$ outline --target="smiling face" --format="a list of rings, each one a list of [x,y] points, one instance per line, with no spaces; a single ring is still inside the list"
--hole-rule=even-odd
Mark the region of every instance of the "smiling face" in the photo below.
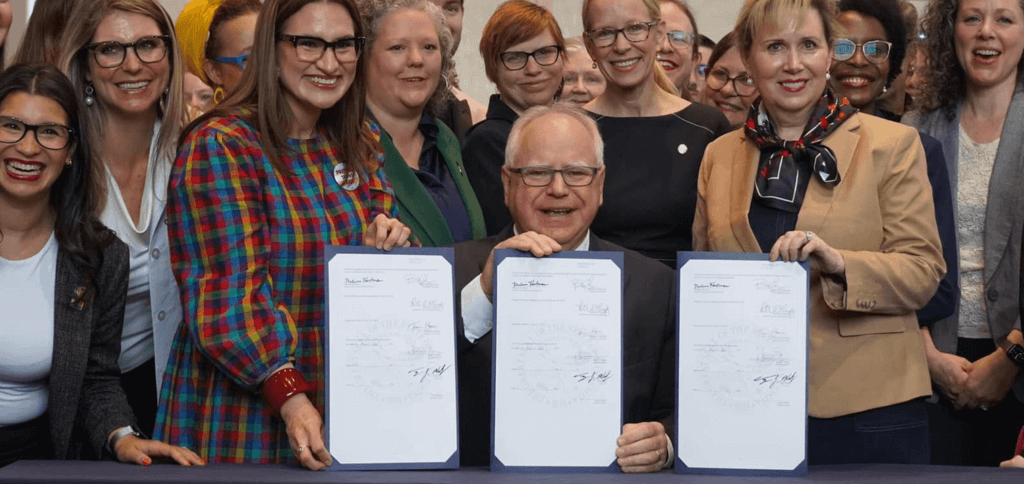
[[[716,91],[705,83],[704,98],[707,102],[725,115],[733,129],[740,127],[746,120],[749,108],[758,95],[757,90],[746,96],[740,96],[736,91],[732,80]],[[727,51],[719,58],[714,66],[709,70],[709,74],[719,71],[726,73],[728,78],[734,78],[741,75],[747,75],[747,71],[742,62],[738,48],[734,47]]]
[[[692,44],[683,49],[675,47],[668,39],[667,35],[662,38],[659,48],[657,58],[673,85],[681,91],[687,88],[690,78],[690,74],[693,68],[694,46],[696,42],[695,37]],[[678,5],[673,2],[660,2],[662,19],[665,23],[665,32],[678,31],[689,33],[693,39],[694,30],[690,20]]]
[[[982,88],[1007,83],[1015,83],[1018,65],[1024,48],[1024,14],[1018,0],[962,0],[955,21],[955,49],[960,64],[966,74],[967,85],[973,88]]]
[[[598,164],[594,144],[590,134],[582,123],[563,114],[554,113],[539,117],[523,130],[519,151],[513,159],[511,167],[503,167],[502,174],[506,204],[519,232],[533,231],[550,237],[567,249],[577,247],[583,240],[603,200],[604,167]],[[590,185],[575,187],[566,185],[560,175],[555,174],[551,183],[543,187],[526,186],[520,175],[510,172],[507,168],[521,168],[529,166],[542,166],[554,169],[561,169],[575,165],[580,166],[601,167]]]
[[[427,12],[411,9],[402,9],[387,16],[382,23],[367,62],[368,90],[367,101],[372,111],[377,114],[389,113],[393,116],[420,115],[436,89],[440,78],[442,56],[439,38],[433,22]]]
[[[755,32],[752,47],[744,63],[755,80],[760,94],[769,113],[777,119],[786,118],[787,122],[798,123],[801,119],[805,122],[825,90],[826,80],[825,76],[829,69],[831,58],[821,17],[816,11],[809,10],[803,12],[781,13],[778,22],[768,22]]]
[[[257,13],[248,13],[223,24],[217,33],[220,47],[219,52],[214,53],[218,57],[234,57],[245,54],[249,54],[252,50],[257,18]],[[227,91],[234,89],[240,81],[243,70],[236,65],[229,63],[209,62],[210,69],[213,73],[208,75],[213,83]]]
[[[658,48],[666,34],[664,22],[660,22],[651,28],[646,39],[638,42],[630,42],[621,32],[617,35],[614,43],[604,47],[598,47],[587,37],[586,45],[591,57],[596,60],[608,83],[623,89],[634,89],[645,85],[654,86],[653,70]],[[585,13],[589,18],[592,31],[606,28],[621,29],[626,26],[653,21],[649,13],[644,7],[642,2],[634,0],[593,0]]]
[[[0,161],[4,165],[0,177],[0,205],[30,202],[48,204],[50,189],[59,177],[69,158],[69,147],[59,150],[44,149],[38,142],[36,133],[26,131],[24,136],[20,141],[13,143],[0,142]],[[16,119],[32,125],[56,124],[68,126],[68,117],[62,107],[54,99],[22,92],[16,92],[7,96],[0,105],[0,116]],[[0,130],[7,128],[0,118]],[[38,130],[46,130],[43,126]]]
[[[604,92],[606,82],[603,75],[599,69],[593,67],[594,63],[585,50],[578,48],[574,50],[567,50],[566,56],[567,62],[563,72],[564,84],[562,95],[562,99],[571,101],[582,106]]]
[[[501,96],[501,100],[518,113],[521,113],[530,107],[538,105],[546,105],[551,103],[561,84],[564,64],[564,58],[560,55],[557,61],[548,66],[539,65],[534,57],[529,57],[524,68],[517,70],[510,70],[499,60],[497,66],[496,86]],[[513,45],[502,52],[533,52],[539,49],[558,44],[550,32],[546,31],[541,34],[521,43]]]
[[[858,46],[852,57],[844,61],[835,61],[831,69],[832,85],[839,95],[847,97],[852,105],[863,111],[870,113],[875,112],[875,102],[882,93],[890,71],[890,62],[888,58],[880,63],[873,62],[864,56],[862,47]],[[854,11],[843,11],[837,19],[847,32],[843,37],[857,44],[878,40],[885,41],[889,40],[881,23],[876,19]]]
[[[441,8],[444,14],[445,22],[453,37],[453,44],[451,48],[453,55],[457,50],[460,43],[463,24],[464,11],[463,0],[428,0]]]
[[[168,86],[171,74],[170,59],[172,46],[168,46],[166,55],[160,60],[152,63],[142,62],[132,48],[126,49],[124,62],[119,66],[110,68],[100,67],[90,51],[87,78],[94,86],[97,100],[110,112],[121,116],[156,115],[159,100]],[[114,10],[103,18],[99,24],[91,42],[117,41],[123,43],[134,42],[143,37],[164,35],[155,20],[145,15],[118,10]]]
[[[300,61],[295,48],[290,41],[278,41],[277,45],[278,51],[279,77],[285,98],[299,126],[314,126],[322,111],[338,103],[348,90],[354,80],[357,60],[341,62],[330,48],[315,62]],[[307,4],[290,17],[283,25],[281,34],[287,35],[317,37],[330,42],[354,36],[355,31],[353,21],[347,10],[337,3],[316,2]]]

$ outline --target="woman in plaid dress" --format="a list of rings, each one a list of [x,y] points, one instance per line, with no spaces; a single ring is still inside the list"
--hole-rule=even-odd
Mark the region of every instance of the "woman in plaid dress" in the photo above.
[[[188,128],[171,177],[168,216],[172,266],[180,286],[185,319],[176,336],[160,399],[156,438],[196,450],[203,458],[215,462],[287,462],[294,456],[309,469],[323,469],[332,460],[323,442],[323,359],[324,301],[322,250],[325,244],[345,245],[364,244],[386,249],[408,244],[410,230],[395,219],[397,207],[381,167],[382,154],[363,125],[365,91],[361,53],[363,32],[354,0],[268,0],[258,18],[254,48],[239,86],[222,104]]]

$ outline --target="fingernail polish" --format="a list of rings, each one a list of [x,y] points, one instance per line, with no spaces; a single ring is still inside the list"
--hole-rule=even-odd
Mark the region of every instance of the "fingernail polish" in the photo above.
[[[151,463],[152,462],[150,458],[145,458],[143,462],[143,463],[145,466],[149,466]]]

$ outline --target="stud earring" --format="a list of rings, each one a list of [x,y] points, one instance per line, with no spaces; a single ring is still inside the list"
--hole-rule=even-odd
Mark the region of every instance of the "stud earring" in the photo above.
[[[826,72],[825,78],[826,80],[830,80],[830,73]]]
[[[595,60],[592,64],[592,69],[597,69],[598,67],[596,63],[596,62]]]
[[[85,97],[84,101],[86,105],[91,107],[95,103],[94,92],[94,86],[90,83],[85,89]]]
[[[883,86],[882,94],[883,94],[887,93],[887,86]]]

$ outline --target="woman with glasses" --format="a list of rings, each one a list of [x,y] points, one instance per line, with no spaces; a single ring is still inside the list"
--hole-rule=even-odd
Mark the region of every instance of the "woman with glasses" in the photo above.
[[[697,43],[698,31],[694,17],[685,1],[681,0],[660,0],[659,4],[662,19],[665,23],[666,34],[658,48],[657,60],[674,87],[685,100],[694,101],[688,88],[695,66],[700,60]]]
[[[444,113],[451,94],[449,77],[452,72],[452,36],[445,25],[442,10],[427,0],[365,0],[360,7],[367,31],[367,99],[369,128],[380,141],[385,154],[385,173],[393,188],[401,219],[423,246],[434,247],[480,238],[486,235],[482,213],[462,163],[460,144],[453,131],[436,117]]]
[[[183,465],[203,464],[197,455],[185,449],[141,438],[117,377],[121,373],[117,363],[129,273],[128,249],[89,210],[97,203],[88,140],[80,137],[79,109],[71,84],[56,68],[15,65],[0,75],[0,201],[0,332],[5,336],[0,339],[0,467],[21,459],[74,459],[82,443],[96,456],[114,457],[121,461],[149,465],[154,457],[167,457]],[[87,441],[80,442],[77,433],[81,432]]]
[[[764,253],[773,261],[809,261],[808,464],[876,463],[929,463],[928,419],[924,400],[932,393],[916,312],[931,298],[945,271],[923,151],[915,130],[859,112],[827,86],[837,28],[833,0],[746,0],[736,24],[740,53],[756,82],[761,97],[751,107],[744,129],[725,134],[708,149],[701,168],[693,236],[695,250]]]
[[[933,324],[925,334],[925,344],[932,381],[943,397],[929,409],[933,424],[932,457],[935,464],[993,466],[1012,456],[1017,435],[1024,423],[1024,404],[1012,389],[1024,363],[1024,343],[1020,329],[1021,249],[1024,212],[1021,208],[1024,138],[1024,7],[1019,0],[932,0],[922,23],[929,36],[922,47],[927,50],[923,112],[907,114],[904,120],[941,142],[956,206],[953,213],[956,229],[960,292],[955,315]]]
[[[533,106],[551,104],[561,90],[565,45],[561,30],[553,15],[545,8],[527,0],[511,0],[499,5],[485,26],[481,36],[480,49],[488,79],[495,84],[498,92],[490,97],[486,119],[468,131],[463,141],[462,155],[472,187],[481,205],[487,235],[495,235],[511,224],[512,220],[504,201],[501,168],[505,162],[505,147],[512,125],[522,112]]]
[[[84,105],[82,114],[85,137],[98,160],[94,182],[100,198],[98,217],[129,246],[131,263],[121,353],[122,382],[141,428],[149,436],[155,419],[157,394],[170,349],[171,338],[181,319],[180,296],[170,267],[168,234],[164,220],[168,178],[180,130],[186,121],[183,81],[184,69],[171,19],[156,0],[101,0],[77,3],[63,41],[59,65],[72,82]]]
[[[843,0],[838,3],[839,13],[836,20],[846,33],[833,43],[833,62],[831,70],[831,87],[863,113],[898,121],[899,116],[882,110],[879,99],[894,82],[902,65],[907,46],[906,25],[898,3],[887,0]],[[943,257],[948,269],[938,289],[926,306],[916,312],[923,333],[930,342],[928,327],[954,313],[959,293],[957,247],[953,204],[948,171],[941,143],[928,134],[918,133],[925,150],[928,176],[931,185],[937,225],[942,243]]]
[[[606,91],[584,107],[596,118],[605,144],[605,163],[607,172],[604,201],[591,227],[595,234],[611,242],[639,252],[674,267],[677,251],[691,250],[691,231],[696,198],[697,174],[704,151],[708,144],[729,129],[726,119],[715,109],[680,98],[670,91],[674,87],[658,85],[657,77],[664,76],[654,58],[666,34],[657,0],[585,0],[583,4],[583,22],[587,49],[607,79]]]
[[[705,103],[719,110],[727,119],[732,130],[739,129],[746,121],[751,104],[758,95],[756,81],[749,75],[741,58],[740,51],[736,44],[738,35],[734,32],[730,32],[719,41],[707,60],[707,73],[703,96]]]
[[[195,449],[203,458],[218,462],[298,463],[316,471],[332,464],[323,438],[325,297],[323,248],[327,245],[369,245],[383,250],[409,245],[410,230],[397,221],[397,207],[382,168],[383,156],[365,124],[364,32],[355,0],[268,0],[258,17],[253,50],[239,85],[222,103],[188,127],[171,176],[167,216],[173,269],[181,285],[185,317],[174,339],[171,360],[161,394],[156,438]]]
[[[235,89],[239,82],[252,49],[256,19],[262,5],[261,0],[225,0],[215,11],[211,20],[205,45],[202,72],[209,84],[214,90],[213,103],[219,103],[224,99],[227,93]]]

